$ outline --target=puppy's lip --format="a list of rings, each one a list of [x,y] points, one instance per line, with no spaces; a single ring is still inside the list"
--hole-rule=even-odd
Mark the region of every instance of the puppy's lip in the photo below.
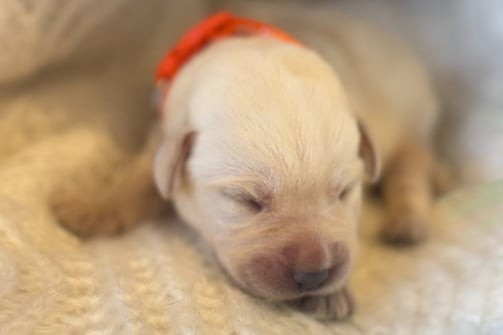
[[[241,288],[252,295],[258,297],[272,301],[291,301],[306,296],[313,296],[326,294],[332,292],[343,283],[350,269],[350,262],[348,261],[330,267],[327,279],[327,284],[316,290],[306,292],[301,290],[293,279],[293,273],[290,273],[290,268],[287,261],[279,255],[267,256],[263,255],[255,258],[242,268],[238,277],[234,279]],[[274,274],[275,277],[271,282],[267,283],[267,274],[264,276],[258,275],[252,271],[254,262],[264,262],[271,271],[279,271]]]

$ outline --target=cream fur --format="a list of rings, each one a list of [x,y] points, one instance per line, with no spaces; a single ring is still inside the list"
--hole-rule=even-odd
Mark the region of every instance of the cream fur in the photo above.
[[[391,163],[405,141],[427,153],[437,114],[437,105],[427,77],[420,64],[401,43],[364,25],[339,16],[307,17],[293,15],[278,21],[285,28],[298,34],[306,45],[319,52],[324,59],[306,48],[284,43],[267,37],[231,38],[215,43],[199,54],[183,68],[173,83],[164,106],[163,132],[172,139],[166,141],[181,143],[185,133],[196,132],[196,140],[185,168],[176,179],[171,195],[179,214],[204,236],[229,274],[246,290],[269,299],[291,299],[306,296],[292,288],[282,273],[264,273],[253,261],[259,257],[275,257],[288,245],[300,249],[298,236],[315,234],[315,242],[324,248],[323,257],[306,271],[316,271],[335,265],[333,251],[327,249],[331,243],[340,242],[347,248],[349,255],[346,269],[350,269],[356,248],[356,232],[363,180],[362,139],[356,123],[358,119],[370,133],[371,149],[374,145],[388,170],[398,163]],[[429,206],[415,206],[418,201],[427,204],[432,195],[427,185],[418,192],[409,192],[411,201],[396,202],[399,193],[387,190],[389,206],[398,214],[391,215],[391,223],[384,225],[383,232],[388,240],[419,240],[425,237]],[[302,299],[300,304],[321,317],[341,317],[351,312],[352,302],[344,286],[349,270],[342,276]],[[430,185],[430,156],[426,154],[419,160],[425,163],[413,177]],[[249,209],[248,196],[259,202],[267,199],[263,210]],[[337,197],[346,186],[354,186],[349,199],[340,201]],[[408,176],[390,184],[408,187]],[[408,148],[400,159],[407,160]],[[167,182],[157,178],[161,188]],[[166,166],[157,167],[161,175]]]
[[[345,27],[317,26],[313,33],[328,32],[322,43],[331,65],[309,49],[275,40],[268,37],[231,38],[215,43],[199,54],[183,68],[171,86],[163,110],[163,129],[167,137],[158,155],[157,162],[177,160],[173,151],[165,152],[167,143],[182,143],[184,135],[194,131],[196,140],[185,168],[173,180],[166,181],[168,165],[156,165],[156,174],[161,190],[168,184],[174,185],[170,193],[180,215],[204,236],[229,274],[246,290],[269,299],[291,299],[306,296],[291,286],[292,279],[278,270],[263,271],[256,263],[256,259],[281,257],[283,248],[303,249],[302,236],[314,235],[314,245],[320,245],[324,255],[308,264],[297,265],[290,271],[317,271],[332,267],[338,262],[329,246],[340,242],[348,252],[343,275],[307,296],[340,296],[355,254],[357,225],[363,178],[363,161],[359,155],[362,141],[356,122],[358,118],[377,140],[379,155],[387,159],[395,153],[405,135],[426,144],[433,124],[435,105],[426,78],[417,63],[389,39],[381,38],[387,46],[386,52],[398,60],[392,66],[401,74],[394,74],[380,65],[388,54],[376,51],[366,43],[378,37],[371,29],[349,24]],[[337,196],[348,186],[353,187],[348,199],[341,200]],[[330,38],[339,30],[334,50],[328,49]],[[344,303],[343,314],[350,312],[352,303],[348,297]],[[249,206],[250,199],[265,208],[259,211]],[[342,317],[340,309],[326,312],[331,317]],[[410,92],[405,89],[411,80],[418,88]],[[426,110],[419,119],[416,110],[424,106]],[[271,261],[271,267],[282,266],[280,262]]]
[[[274,254],[280,247],[285,246],[300,232],[315,232],[324,238],[321,243],[340,241],[346,244],[352,256],[355,247],[356,221],[360,200],[359,190],[362,177],[362,164],[358,156],[359,133],[340,82],[326,63],[308,49],[283,43],[269,38],[229,39],[215,44],[202,53],[178,75],[166,100],[164,125],[166,133],[171,134],[173,129],[197,132],[197,139],[187,166],[187,179],[178,178],[172,197],[182,217],[204,235],[227,270],[242,284],[248,280],[256,281],[254,293],[273,299],[283,299],[300,296],[291,292],[272,292],[269,287],[262,287],[259,279],[242,278],[240,273],[252,257],[262,254]],[[227,190],[249,193],[260,200],[262,191],[272,198],[265,211],[256,215],[237,200],[222,194]],[[355,187],[346,203],[337,200],[338,192],[349,186]],[[313,265],[312,271],[330,266],[331,256],[327,254],[321,265]],[[189,113],[185,118],[179,115],[180,110]],[[178,97],[189,97],[181,102]],[[183,119],[184,124],[175,124]]]
[[[204,237],[220,262],[236,283],[250,293],[272,300],[293,300],[302,308],[320,318],[343,318],[352,312],[354,305],[346,283],[356,254],[358,222],[365,174],[374,179],[383,160],[385,200],[390,212],[390,222],[383,226],[384,237],[391,241],[414,242],[425,238],[432,195],[433,160],[430,153],[429,142],[436,117],[436,104],[426,75],[419,63],[399,42],[366,26],[338,16],[315,20],[294,15],[282,22],[296,22],[291,26],[307,47],[290,44],[267,37],[229,38],[212,44],[194,57],[177,75],[162,106],[162,138],[154,163],[154,180],[163,196],[172,200],[180,216]],[[148,189],[140,187],[146,181],[145,164],[141,163],[137,173],[122,178],[124,182],[105,198],[119,200],[103,207],[145,208],[155,200],[142,196]],[[329,279],[319,288],[307,292],[298,290],[292,273],[320,271],[330,269]],[[402,173],[403,168],[412,156],[416,158],[414,173]],[[111,227],[125,227],[131,225],[110,215]],[[137,210],[129,219],[133,222],[145,211]],[[138,194],[139,199],[124,198],[124,194]]]

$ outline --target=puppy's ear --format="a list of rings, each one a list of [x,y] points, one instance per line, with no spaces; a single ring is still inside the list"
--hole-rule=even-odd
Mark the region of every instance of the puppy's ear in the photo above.
[[[369,181],[373,183],[377,181],[380,175],[381,165],[380,158],[378,157],[374,143],[367,130],[362,122],[358,121],[358,128],[360,133],[360,137],[359,154],[363,161],[364,162],[366,175]]]
[[[155,183],[159,191],[163,198],[169,199],[171,195],[177,175],[179,174],[185,162],[189,156],[195,137],[195,132],[185,132],[185,133],[173,135],[164,139],[157,151],[154,161],[154,177]]]

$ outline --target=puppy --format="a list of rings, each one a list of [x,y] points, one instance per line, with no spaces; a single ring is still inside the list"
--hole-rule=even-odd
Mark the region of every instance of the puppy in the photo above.
[[[320,319],[340,319],[349,316],[355,307],[346,283],[356,254],[358,222],[364,184],[381,178],[384,200],[390,216],[383,226],[382,236],[389,241],[414,242],[425,239],[433,195],[435,162],[431,154],[430,141],[438,109],[429,81],[421,65],[401,43],[373,28],[336,14],[315,17],[300,13],[268,19],[300,39],[301,44],[293,43],[267,35],[230,36],[213,41],[199,50],[185,63],[170,82],[161,106],[160,133],[154,133],[143,156],[133,163],[119,183],[109,192],[105,206],[88,206],[87,212],[99,211],[94,224],[77,219],[79,209],[67,210],[61,196],[54,208],[62,221],[72,230],[82,235],[113,231],[133,224],[146,214],[157,200],[153,196],[154,183],[164,199],[171,200],[181,218],[199,232],[215,253],[218,260],[237,284],[253,295],[276,301],[289,301]],[[121,208],[130,213],[118,219],[115,213]]]

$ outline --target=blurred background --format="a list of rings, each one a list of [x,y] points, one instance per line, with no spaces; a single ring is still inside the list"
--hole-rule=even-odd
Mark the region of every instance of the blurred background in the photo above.
[[[97,0],[59,0],[29,1],[8,0],[0,2],[0,43],[2,50],[0,57],[0,133],[8,140],[0,146],[0,153],[7,155],[49,133],[82,122],[101,123],[110,128],[127,127],[129,132],[118,132],[118,139],[124,143],[136,143],[136,135],[144,132],[150,119],[145,112],[152,88],[152,72],[157,62],[184,30],[212,11],[223,8],[230,9],[243,6],[256,6],[273,2],[288,7],[296,2],[343,11],[375,23],[407,40],[428,65],[442,103],[444,118],[439,131],[439,147],[444,157],[448,157],[465,180],[474,183],[503,178],[503,31],[503,2],[496,0],[289,0],[264,1],[244,0],[143,0],[109,0],[105,2]]]

